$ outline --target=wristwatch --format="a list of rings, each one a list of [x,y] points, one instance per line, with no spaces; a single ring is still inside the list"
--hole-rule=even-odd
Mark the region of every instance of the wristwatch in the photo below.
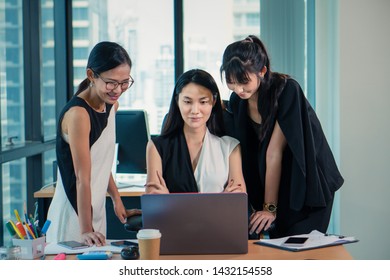
[[[264,203],[263,206],[263,210],[267,211],[271,213],[276,213],[277,209],[277,205],[273,203]]]

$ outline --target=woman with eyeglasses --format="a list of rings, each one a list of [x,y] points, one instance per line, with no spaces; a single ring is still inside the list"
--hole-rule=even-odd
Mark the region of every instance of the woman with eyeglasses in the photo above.
[[[315,229],[324,233],[327,229],[332,209],[334,194],[342,185],[344,181],[339,171],[318,119],[298,83],[287,75],[271,71],[269,58],[264,45],[258,37],[251,35],[245,39],[232,43],[225,49],[220,70],[232,94],[229,101],[230,119],[226,121],[231,125],[230,133],[240,141],[242,148],[244,177],[246,182],[249,201],[253,208],[253,212],[250,217],[250,233],[260,233],[263,229],[267,230],[273,222],[275,226],[270,233],[271,237],[277,237],[307,233]]]
[[[115,114],[118,108],[118,99],[134,82],[130,74],[132,65],[131,59],[125,49],[116,43],[112,42],[99,42],[92,50],[89,56],[86,71],[86,77],[80,84],[76,93],[65,106],[60,114],[57,130],[56,155],[57,155],[58,171],[56,190],[48,212],[48,218],[52,223],[47,233],[47,242],[55,242],[75,240],[90,245],[96,244],[98,246],[105,244],[106,226],[106,192],[110,194],[116,215],[121,222],[125,224],[127,216],[134,213],[126,210],[119,195],[111,170],[115,151]]]

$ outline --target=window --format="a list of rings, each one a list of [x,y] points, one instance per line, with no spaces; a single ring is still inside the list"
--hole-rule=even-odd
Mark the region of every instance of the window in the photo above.
[[[260,25],[260,21],[259,14],[257,13],[248,13],[246,16],[246,25],[248,26],[255,27],[259,27]]]
[[[87,38],[88,38],[88,29],[86,28],[75,28],[73,31],[73,39],[76,40],[83,40]]]
[[[133,63],[131,74],[135,81],[134,85],[119,98],[120,109],[145,109],[148,114],[150,133],[155,134],[160,133],[161,123],[168,109],[172,90],[174,85],[174,51],[173,28],[173,0],[139,0],[127,1],[117,0],[97,1],[73,0],[73,30],[74,38],[73,42],[74,64],[74,90],[86,76],[86,66],[89,53],[92,47],[100,41],[107,40],[114,41],[120,44],[128,51]]]
[[[80,20],[84,21],[84,20],[88,19],[88,7],[80,7],[83,5],[88,5],[90,4],[89,2],[91,1],[73,1],[76,2],[80,2],[73,5],[73,20],[76,21]],[[94,3],[90,3],[92,4]],[[78,5],[79,4],[81,5]]]
[[[86,47],[80,47],[78,48],[73,50],[74,61],[75,60],[85,60],[86,56],[87,58],[89,54],[89,49]]]
[[[186,71],[193,68],[201,68],[209,72],[214,78],[218,84],[222,99],[229,99],[230,92],[220,78],[219,70],[224,49],[237,38],[243,39],[250,34],[260,34],[260,25],[250,25],[242,19],[249,15],[259,22],[260,12],[259,1],[245,4],[246,8],[242,9],[243,1],[223,0],[214,1],[202,0],[186,0],[184,4],[184,67]],[[218,16],[218,20],[214,19]]]
[[[25,136],[24,131],[24,102],[23,79],[24,81],[22,56],[23,51],[22,20],[22,10],[17,1],[8,1],[8,5],[1,5],[0,10],[0,49],[0,80],[1,84],[0,91],[0,97],[1,101],[0,108],[1,126],[0,130],[1,140],[1,150],[6,149],[24,141]],[[25,168],[25,163],[21,160],[17,160],[1,165],[1,173],[2,196],[1,206],[4,219],[10,216],[13,212],[14,208],[21,209],[26,191],[25,184],[23,176]],[[5,230],[3,222],[0,226],[3,233]]]
[[[0,132],[1,153],[0,162],[0,181],[1,189],[0,198],[1,226],[0,245],[10,245],[10,237],[4,223],[11,218],[15,221],[14,209],[22,212],[26,201],[27,207],[33,205],[34,201],[28,201],[27,197],[32,197],[32,191],[42,186],[42,182],[52,180],[54,172],[42,172],[47,166],[52,166],[52,162],[55,158],[53,142],[46,142],[54,139],[55,135],[56,101],[55,79],[54,34],[53,0],[32,1],[12,0],[0,0],[0,117],[1,121]],[[41,36],[33,36],[39,32]],[[23,19],[24,14],[30,15]],[[41,159],[43,154],[46,162]]]

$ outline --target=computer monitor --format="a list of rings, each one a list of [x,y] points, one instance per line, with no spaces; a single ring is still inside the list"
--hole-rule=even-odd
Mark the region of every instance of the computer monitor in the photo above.
[[[147,114],[144,110],[118,110],[116,114],[116,143],[118,144],[116,173],[133,173],[146,174],[146,146],[150,138],[150,135]]]

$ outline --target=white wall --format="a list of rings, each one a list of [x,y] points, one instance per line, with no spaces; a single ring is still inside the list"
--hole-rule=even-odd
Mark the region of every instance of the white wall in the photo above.
[[[340,205],[341,233],[349,235],[353,235],[360,239],[359,243],[347,245],[347,249],[355,259],[390,259],[390,109],[390,4],[390,0],[338,0],[339,16],[339,27],[340,105],[340,166],[346,182],[340,191]]]

